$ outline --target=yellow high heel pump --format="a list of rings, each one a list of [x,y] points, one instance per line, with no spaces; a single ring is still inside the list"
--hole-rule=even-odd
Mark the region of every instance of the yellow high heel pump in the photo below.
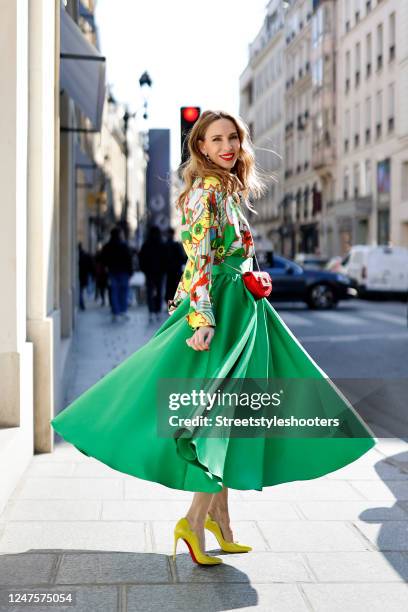
[[[176,550],[179,537],[184,540],[188,547],[193,561],[198,564],[203,565],[216,565],[224,562],[219,557],[214,557],[207,555],[201,550],[199,540],[197,534],[193,531],[191,529],[188,519],[184,517],[179,520],[174,529],[174,542],[173,559],[176,559]]]
[[[205,524],[205,528],[211,531],[215,536],[220,546],[223,551],[233,553],[237,553],[248,552],[252,550],[252,547],[234,542],[229,542],[224,539],[221,529],[217,521],[213,520],[209,514],[207,514]]]

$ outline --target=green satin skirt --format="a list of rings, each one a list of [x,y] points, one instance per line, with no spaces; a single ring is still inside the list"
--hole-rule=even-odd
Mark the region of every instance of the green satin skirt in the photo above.
[[[61,436],[86,455],[93,457],[118,471],[180,490],[218,493],[224,486],[239,490],[255,490],[285,482],[317,478],[353,462],[374,446],[377,440],[368,427],[302,346],[266,299],[255,300],[244,284],[241,276],[227,265],[213,266],[212,297],[217,326],[209,351],[194,351],[185,342],[193,334],[186,321],[190,298],[185,299],[148,342],[129,357],[57,415],[50,423]],[[200,436],[194,430],[188,438],[158,435],[157,387],[160,379],[223,379],[228,377],[246,379],[290,379],[303,380],[307,392],[294,394],[284,408],[287,414],[330,414],[333,410],[347,421],[349,434],[300,437],[292,435],[249,437],[222,437]],[[227,257],[228,264],[238,267],[245,261],[242,257]],[[316,387],[306,385],[310,380],[319,381]]]

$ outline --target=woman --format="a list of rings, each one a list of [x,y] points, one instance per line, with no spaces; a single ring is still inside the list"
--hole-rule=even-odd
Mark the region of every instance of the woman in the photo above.
[[[253,209],[246,199],[250,193],[258,197],[264,190],[257,174],[247,128],[240,119],[224,112],[205,111],[192,128],[188,143],[190,157],[183,170],[185,187],[178,200],[181,213],[182,239],[188,260],[174,298],[169,304],[170,316],[147,343],[74,402],[51,422],[56,431],[82,451],[120,471],[174,488],[194,492],[192,503],[185,516],[176,524],[174,532],[174,556],[179,538],[185,539],[194,561],[204,565],[218,565],[223,559],[205,554],[204,529],[212,530],[223,550],[230,552],[248,552],[252,548],[235,542],[228,513],[228,488],[261,491],[263,487],[285,482],[316,478],[351,463],[374,446],[376,439],[351,406],[302,347],[266,299],[256,299],[244,284],[240,271],[252,268],[254,245],[244,209]],[[283,404],[281,415],[326,416],[340,415],[343,429],[334,427],[319,436],[282,434],[268,437],[264,436],[210,435],[217,428],[200,424],[209,407],[205,402],[186,404],[192,422],[185,421],[171,434],[161,435],[169,407],[177,425],[176,407],[165,402],[171,396],[181,398],[183,394],[165,393],[177,389],[185,390],[188,381],[204,381],[205,389],[221,388],[220,381],[231,380],[236,384],[255,378],[273,382],[301,380],[300,394],[289,391],[289,401]],[[214,410],[222,418],[225,409],[222,405]]]

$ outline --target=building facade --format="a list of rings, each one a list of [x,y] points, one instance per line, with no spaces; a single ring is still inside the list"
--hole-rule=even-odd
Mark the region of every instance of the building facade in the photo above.
[[[320,179],[313,166],[312,159],[313,106],[312,99],[313,90],[312,71],[312,26],[313,4],[312,0],[293,0],[289,3],[285,19],[285,60],[286,70],[285,93],[285,171],[284,194],[282,204],[281,229],[281,251],[285,256],[292,257],[298,252],[314,253],[319,250],[319,235],[322,212]]]
[[[329,209],[327,219],[327,255],[344,254],[352,244],[388,244],[408,246],[408,112],[405,102],[408,91],[408,4],[397,0],[338,0],[338,62],[336,102],[337,108],[337,161],[335,199]]]
[[[259,235],[272,238],[273,248],[290,257],[300,252],[317,253],[327,257],[345,254],[352,244],[389,244],[408,246],[408,112],[405,102],[408,86],[408,3],[391,0],[289,0],[285,2],[272,1],[268,4],[264,24],[250,48],[250,60],[240,79],[240,113],[251,127],[259,166],[267,168],[264,149],[273,147],[282,157],[283,163],[272,166],[278,182],[269,186],[268,196],[257,204],[261,215],[251,220]],[[269,70],[275,57],[279,70],[272,82]]]
[[[336,171],[337,165],[337,122],[336,89],[337,28],[337,0],[315,0],[313,4],[312,29],[311,39],[312,89],[311,109],[312,119],[312,166],[319,178],[321,189],[313,192],[313,209],[319,212],[319,249],[322,254],[328,254],[328,243],[331,238],[329,231],[330,226],[327,222],[328,215],[333,206],[335,198]]]
[[[284,10],[281,0],[272,0],[267,7],[267,13],[262,27],[256,38],[250,45],[249,62],[240,79],[240,114],[249,126],[255,150],[258,169],[267,187],[266,194],[255,203],[259,215],[250,214],[252,227],[257,238],[257,244],[262,248],[278,248],[280,239],[279,228],[280,203],[282,199],[283,189],[284,120]]]

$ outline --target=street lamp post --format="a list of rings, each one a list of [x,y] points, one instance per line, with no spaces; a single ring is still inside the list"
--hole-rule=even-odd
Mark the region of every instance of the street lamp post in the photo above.
[[[129,152],[128,139],[127,135],[128,131],[129,120],[135,117],[139,111],[129,113],[127,106],[123,118],[124,144],[125,166],[125,192],[121,215],[120,223],[123,229],[127,241],[129,237],[129,228],[127,219],[129,206],[128,185],[128,164]],[[147,71],[145,71],[141,76],[139,80],[139,84],[141,88],[146,87],[152,87],[152,81]],[[148,117],[147,110],[147,100],[145,97],[143,105],[144,110],[143,117],[146,121]]]

